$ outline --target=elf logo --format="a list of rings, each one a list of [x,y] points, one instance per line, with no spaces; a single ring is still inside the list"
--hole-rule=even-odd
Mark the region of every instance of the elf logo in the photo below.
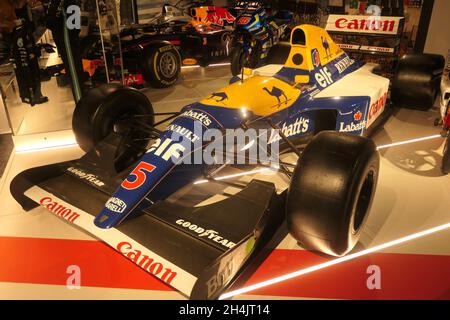
[[[172,159],[175,163],[181,156],[181,155],[186,149],[184,146],[178,143],[174,143],[170,138],[166,138],[164,141],[157,139],[153,145],[149,149],[146,153],[152,153],[156,156],[161,157],[163,160],[168,161]]]
[[[325,88],[330,85],[334,83],[334,80],[332,79],[332,75],[330,71],[329,71],[327,67],[325,67],[321,69],[315,74],[315,78],[318,84],[323,88]]]

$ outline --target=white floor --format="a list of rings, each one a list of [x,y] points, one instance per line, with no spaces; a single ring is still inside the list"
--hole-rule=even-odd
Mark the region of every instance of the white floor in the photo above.
[[[62,262],[57,259],[60,252],[48,253],[45,248],[40,248],[48,255],[40,260],[36,253],[23,251],[15,252],[15,248],[2,248],[2,244],[15,243],[19,240],[31,245],[38,239],[51,239],[57,243],[63,239],[95,241],[82,232],[61,221],[42,208],[25,213],[9,194],[9,183],[14,176],[27,168],[74,159],[82,156],[82,151],[76,147],[60,149],[13,154],[1,182],[0,199],[0,254],[9,267],[0,266],[0,299],[32,298],[59,299],[129,299],[175,299],[184,297],[175,292],[155,290],[150,284],[144,291],[140,286],[118,284],[112,278],[107,285],[91,281],[79,290],[68,290],[65,285],[65,269],[57,271],[62,274],[56,281],[52,275],[47,279],[44,275],[50,269],[71,263],[69,259]],[[377,253],[256,291],[235,297],[248,299],[289,298],[376,299],[383,298],[402,299],[407,298],[450,299],[450,230],[445,230],[384,249]],[[443,138],[429,140],[381,149],[382,158],[379,183],[370,217],[356,252],[435,227],[450,223],[450,176],[442,176],[438,168],[441,160]],[[148,94],[158,112],[177,111],[181,107],[228,83],[227,69],[210,69],[203,78],[203,69],[193,69],[183,73],[184,80],[174,88],[162,90],[149,89]],[[439,134],[439,129],[433,126],[434,119],[438,117],[437,111],[422,112],[407,110],[401,110],[391,117],[383,129],[375,135],[374,139],[378,146]],[[288,235],[248,282],[254,283],[318,264],[326,259],[305,251],[298,247],[293,238]],[[366,288],[367,268],[373,264],[381,267],[382,288],[374,291]],[[27,254],[31,254],[40,264],[31,266],[37,270],[33,276],[26,276],[19,271],[24,268]],[[142,272],[132,265],[125,268],[110,265],[120,279]],[[277,175],[263,175],[256,178],[272,180],[280,187],[286,186],[284,179]],[[88,252],[75,252],[73,257],[76,262],[80,255],[87,259],[101,262],[101,258],[92,255]],[[105,271],[90,267],[83,273],[100,274]],[[71,242],[63,242],[57,248],[65,250]],[[110,257],[110,249],[105,247],[105,256]],[[149,283],[155,280],[148,274]]]

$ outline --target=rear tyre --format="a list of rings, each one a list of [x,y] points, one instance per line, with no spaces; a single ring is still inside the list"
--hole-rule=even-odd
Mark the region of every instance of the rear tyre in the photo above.
[[[442,165],[441,170],[444,175],[446,175],[450,173],[450,136],[448,136],[445,142],[443,154]]]
[[[73,115],[72,124],[73,130],[77,141],[79,145],[84,151],[88,152],[94,149],[97,145],[111,134],[116,132],[120,137],[120,141],[116,147],[115,160],[116,168],[124,169],[135,161],[145,152],[145,148],[148,143],[149,132],[143,130],[133,122],[136,116],[140,116],[139,120],[144,122],[148,125],[152,126],[154,122],[154,114],[152,106],[147,97],[139,91],[119,84],[106,84],[90,90],[78,102]]]
[[[233,49],[231,53],[231,71],[233,76],[237,76],[241,74],[245,59],[245,54],[242,45],[238,45],[233,48]]]
[[[179,52],[173,45],[166,43],[160,43],[147,46],[143,51],[141,63],[143,72],[143,76],[146,82],[150,84],[152,87],[159,88],[166,88],[174,85],[178,79],[181,69],[181,58]]]
[[[396,73],[392,81],[391,95],[391,99],[395,106],[426,111],[430,109],[434,104],[437,95],[439,90],[439,85],[445,61],[441,55],[427,54],[406,54],[399,62]]]
[[[306,147],[298,163],[293,175],[288,192],[286,209],[288,230],[293,237],[305,248],[322,252],[329,255],[342,256],[349,252],[356,244],[361,234],[371,206],[378,178],[379,162],[379,155],[373,141],[362,137],[349,135],[331,131],[323,131],[316,136]]]

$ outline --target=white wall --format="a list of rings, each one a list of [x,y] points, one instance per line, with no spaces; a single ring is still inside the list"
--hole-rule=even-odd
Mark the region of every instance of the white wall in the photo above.
[[[426,53],[442,54],[445,58],[450,47],[450,0],[434,0],[433,10],[431,19],[424,51]]]

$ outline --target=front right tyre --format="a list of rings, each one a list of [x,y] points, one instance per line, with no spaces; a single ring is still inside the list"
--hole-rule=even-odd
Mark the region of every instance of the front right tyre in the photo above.
[[[114,159],[110,159],[115,165],[118,172],[128,167],[140,158],[144,152],[151,134],[144,128],[139,123],[145,122],[145,126],[152,127],[154,122],[154,112],[151,104],[147,97],[141,92],[132,88],[117,84],[106,84],[90,90],[84,94],[76,106],[73,116],[72,123],[72,127],[78,144],[86,153],[96,149],[96,146],[110,135],[115,134],[119,137],[118,142],[114,147],[115,151]]]
[[[363,137],[344,134],[332,131],[323,131],[315,136],[304,150],[295,169],[289,186],[286,205],[287,225],[290,233],[304,248],[335,256],[340,256],[344,255],[354,248],[360,237],[366,221],[374,196],[378,178],[379,164],[379,154],[373,141]]]

